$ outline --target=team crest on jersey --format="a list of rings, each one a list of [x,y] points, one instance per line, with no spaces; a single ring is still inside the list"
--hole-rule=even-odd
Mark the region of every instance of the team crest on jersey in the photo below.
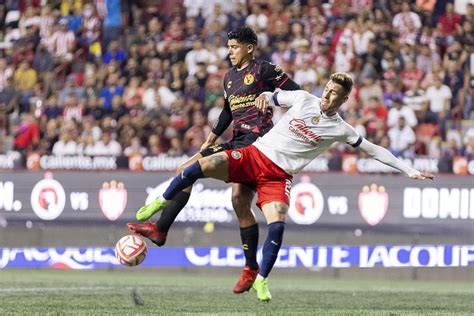
[[[312,116],[311,123],[315,125],[319,123],[320,117],[321,116],[314,116],[313,118]]]
[[[227,85],[227,89],[230,89],[232,85],[232,81],[228,81]]]
[[[236,160],[240,159],[242,155],[241,152],[237,151],[232,151],[231,154],[232,158]]]
[[[373,226],[379,223],[385,216],[388,210],[389,198],[388,194],[383,186],[379,186],[375,184],[371,184],[373,185],[363,187],[362,191],[359,195],[358,200],[359,209],[361,214],[363,218],[369,225]]]
[[[249,74],[246,75],[244,79],[244,83],[247,85],[251,85],[253,83],[255,79],[253,75],[249,73]]]

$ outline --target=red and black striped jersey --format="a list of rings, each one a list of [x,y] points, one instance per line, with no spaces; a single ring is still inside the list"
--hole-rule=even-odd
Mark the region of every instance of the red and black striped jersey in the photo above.
[[[234,124],[234,135],[241,133],[254,133],[258,135],[263,135],[271,129],[273,125],[272,121],[273,109],[269,108],[266,113],[263,113],[256,108],[254,102],[257,97],[263,92],[268,91],[272,92],[277,88],[281,88],[285,90],[294,90],[299,89],[299,86],[291,80],[285,72],[278,66],[262,60],[255,60],[254,58],[246,68],[239,70],[234,67],[225,74],[223,83],[224,85],[225,107],[231,111]]]

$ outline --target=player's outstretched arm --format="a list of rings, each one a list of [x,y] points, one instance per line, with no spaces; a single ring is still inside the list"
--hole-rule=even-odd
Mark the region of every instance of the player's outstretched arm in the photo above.
[[[412,168],[407,165],[402,161],[396,157],[386,149],[380,146],[374,144],[370,142],[363,138],[361,144],[360,142],[359,148],[368,154],[375,159],[385,164],[395,168],[403,172],[413,179],[418,179],[422,180],[429,179],[434,179],[434,175],[430,173],[426,172],[421,172]]]

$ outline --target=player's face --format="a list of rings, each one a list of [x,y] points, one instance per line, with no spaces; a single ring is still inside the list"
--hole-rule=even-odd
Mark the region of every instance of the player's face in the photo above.
[[[253,49],[253,45],[245,43],[240,43],[234,39],[230,39],[227,43],[229,56],[232,66],[239,68],[245,65],[248,61],[252,59]]]
[[[332,115],[336,113],[338,109],[348,98],[347,94],[342,86],[330,80],[326,85],[323,92],[321,102],[321,108],[323,112],[327,115]]]

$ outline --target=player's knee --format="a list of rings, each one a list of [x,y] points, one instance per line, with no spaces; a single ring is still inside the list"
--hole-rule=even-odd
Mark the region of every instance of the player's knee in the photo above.
[[[187,166],[183,165],[179,166],[176,170],[175,175],[178,175],[182,173]]]

